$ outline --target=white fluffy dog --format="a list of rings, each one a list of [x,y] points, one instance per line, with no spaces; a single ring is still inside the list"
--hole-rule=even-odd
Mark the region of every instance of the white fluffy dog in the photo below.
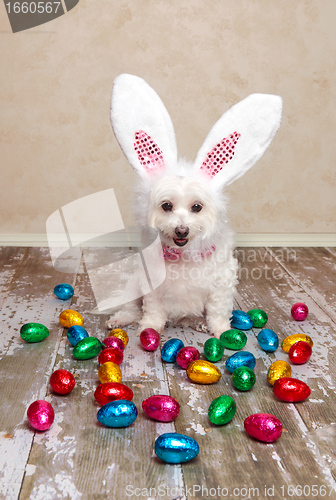
[[[282,107],[282,98],[273,95],[253,94],[234,106],[221,117],[210,132],[198,154],[194,164],[177,158],[175,135],[169,114],[155,91],[142,79],[131,75],[123,74],[116,78],[112,92],[111,119],[115,135],[128,160],[139,175],[139,181],[136,192],[136,213],[139,224],[153,227],[159,231],[166,268],[166,278],[160,286],[139,300],[128,303],[113,315],[106,325],[111,329],[138,321],[140,331],[149,327],[162,332],[167,322],[180,323],[209,332],[218,338],[222,332],[229,329],[237,275],[237,262],[233,255],[233,236],[228,223],[223,188],[241,176],[260,158],[271,142],[280,124]]]

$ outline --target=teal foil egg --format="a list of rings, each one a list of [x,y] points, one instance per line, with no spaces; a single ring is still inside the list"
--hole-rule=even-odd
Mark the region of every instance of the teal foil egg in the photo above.
[[[277,335],[273,330],[269,329],[262,329],[259,333],[257,337],[257,340],[260,346],[264,351],[269,352],[273,352],[278,348],[279,344],[279,339]]]
[[[115,428],[120,427],[128,427],[136,420],[138,413],[137,409],[134,403],[128,400],[116,400],[108,403],[101,407],[97,414],[97,418],[99,422],[106,426]]]
[[[212,401],[209,407],[208,412],[208,417],[211,422],[216,425],[223,425],[231,421],[235,414],[236,410],[236,404],[234,400],[229,396],[225,395],[221,395]]]
[[[253,327],[258,328],[263,328],[266,324],[268,320],[268,317],[266,312],[260,309],[255,308],[257,309],[252,309],[248,311],[248,315],[249,315],[253,323]]]
[[[64,283],[57,285],[54,289],[54,293],[56,297],[62,300],[69,300],[74,294],[74,290],[72,286],[69,284]]]
[[[253,325],[253,322],[249,315],[245,312],[240,310],[233,310],[232,315],[230,319],[231,323],[231,327],[235,329],[246,330],[251,329]]]
[[[199,446],[196,440],[188,436],[177,433],[165,433],[158,437],[155,442],[155,452],[158,457],[165,462],[169,463],[178,464],[190,461],[199,454]]]
[[[171,363],[175,362],[178,352],[184,347],[184,343],[180,340],[175,338],[169,340],[162,346],[161,355],[163,361]]]
[[[243,348],[246,344],[247,340],[247,338],[244,332],[240,330],[236,329],[231,329],[222,333],[220,337],[220,340],[225,348],[233,350],[239,350]]]
[[[222,343],[219,339],[215,338],[209,338],[205,343],[203,348],[204,350],[204,354],[207,360],[211,362],[216,362],[222,359],[222,357],[224,353],[224,347]]]
[[[20,335],[23,340],[29,343],[34,343],[43,341],[43,340],[49,336],[49,332],[48,328],[43,325],[39,323],[35,323],[31,322],[26,324],[21,327],[20,331]]]
[[[226,368],[229,372],[233,373],[235,369],[240,367],[242,366],[246,366],[253,370],[256,364],[256,360],[253,354],[247,351],[242,351],[234,354],[228,358],[227,359],[225,363]]]
[[[85,338],[89,337],[88,333],[82,326],[76,325],[72,325],[67,331],[67,337],[69,342],[75,347],[77,343]]]
[[[251,389],[254,385],[256,381],[256,377],[254,373],[250,368],[243,366],[238,368],[233,372],[232,380],[235,387],[239,390],[243,391],[247,391]]]

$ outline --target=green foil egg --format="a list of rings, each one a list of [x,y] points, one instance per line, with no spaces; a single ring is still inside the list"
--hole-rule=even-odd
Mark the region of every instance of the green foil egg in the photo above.
[[[235,414],[236,410],[236,403],[230,396],[222,395],[212,401],[209,407],[208,412],[208,417],[211,422],[216,425],[223,425],[231,421]]]
[[[220,340],[216,338],[209,338],[205,343],[203,348],[204,350],[204,354],[208,361],[215,362],[220,361],[224,353],[224,346]]]
[[[246,334],[242,331],[237,329],[231,329],[222,333],[220,337],[220,340],[224,347],[228,349],[235,350],[239,350],[243,348],[246,344],[247,340]]]
[[[249,315],[253,323],[253,327],[258,328],[263,328],[266,324],[268,320],[268,317],[266,312],[260,309],[255,308],[257,309],[253,309],[249,310],[247,314]]]
[[[98,355],[101,350],[102,343],[95,337],[86,337],[77,343],[73,350],[73,355],[76,359],[83,360],[90,359]]]
[[[23,340],[29,343],[41,342],[42,341],[49,336],[49,332],[48,328],[41,324],[31,322],[33,323],[28,323],[22,326],[20,330],[20,335]]]
[[[254,385],[256,381],[256,377],[253,371],[253,370],[248,367],[243,366],[235,369],[232,376],[232,380],[234,385],[238,390],[243,391],[247,391],[251,389]]]

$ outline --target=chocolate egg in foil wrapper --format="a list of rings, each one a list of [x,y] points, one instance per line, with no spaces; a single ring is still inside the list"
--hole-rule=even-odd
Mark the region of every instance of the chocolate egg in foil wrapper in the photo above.
[[[204,344],[203,348],[205,357],[206,357],[208,361],[213,362],[217,362],[221,360],[223,356],[224,352],[224,346],[220,340],[216,338],[209,338]]]
[[[284,377],[275,381],[273,387],[273,391],[275,396],[282,401],[294,403],[303,401],[309,397],[311,393],[309,386],[304,382],[298,379],[290,377]]]
[[[98,361],[100,365],[108,361],[115,362],[118,366],[122,363],[123,359],[123,353],[120,349],[110,347],[102,350],[98,358]]]
[[[267,379],[270,384],[273,385],[275,381],[283,377],[290,377],[292,373],[292,370],[290,365],[285,361],[281,360],[276,360],[278,361],[273,362],[268,370]]]
[[[118,365],[112,362],[104,362],[100,367],[98,371],[98,377],[101,383],[111,382],[115,382],[120,383],[122,380],[122,373]]]
[[[164,343],[161,350],[161,357],[163,361],[171,363],[176,362],[176,358],[179,351],[184,347],[184,343],[180,340],[175,338],[173,338]]]
[[[251,368],[244,366],[242,366],[235,369],[232,376],[232,381],[234,385],[238,390],[243,391],[247,391],[251,389],[254,385],[256,381],[256,376]]]
[[[221,377],[221,373],[219,369],[212,363],[208,361],[202,360],[197,360],[190,363],[187,369],[187,374],[190,380],[197,383],[202,384],[212,384],[218,382]]]
[[[83,326],[84,322],[84,320],[81,314],[74,310],[68,309],[63,311],[62,311],[60,315],[59,316],[59,320],[62,326],[66,328],[70,328],[71,326],[76,325]]]
[[[278,418],[273,415],[264,413],[256,413],[258,414],[253,414],[247,417],[244,422],[244,427],[247,433],[252,437],[260,441],[268,443],[274,442],[275,440],[279,439],[282,433],[282,426],[281,422]]]
[[[248,330],[252,328],[253,324],[253,322],[250,316],[246,312],[239,310],[233,310],[232,315],[231,319],[230,317],[231,327],[234,329],[244,330]]]
[[[48,402],[44,400],[35,400],[28,408],[27,413],[27,417],[30,424],[33,428],[39,431],[44,431],[50,428],[54,420],[54,411],[52,405]]]
[[[125,347],[126,347],[129,341],[129,338],[127,333],[125,330],[118,328],[116,329],[111,330],[108,336],[111,337],[113,336],[118,338],[123,341]]]
[[[101,350],[101,344],[99,340],[95,337],[86,337],[79,341],[75,346],[73,350],[73,356],[77,359],[81,360],[85,360],[90,359],[98,355]]]
[[[180,405],[175,399],[168,395],[153,395],[144,400],[142,404],[142,409],[147,415],[155,420],[163,422],[170,422],[176,419],[179,414],[180,409]]]
[[[74,346],[80,341],[84,339],[85,338],[89,337],[88,333],[82,326],[76,325],[72,325],[67,331],[67,338],[70,343]]]
[[[257,340],[261,348],[266,352],[272,352],[276,351],[279,345],[279,339],[277,335],[273,330],[269,329],[262,329],[259,333],[257,337]]]
[[[247,314],[249,315],[253,323],[253,327],[258,328],[263,328],[266,324],[268,320],[268,317],[266,312],[260,309],[256,308],[257,309],[253,309],[249,310]]]
[[[136,420],[138,413],[137,409],[134,403],[128,400],[117,400],[108,403],[101,407],[97,414],[97,418],[100,423],[108,427],[118,428],[121,427],[128,427]]]
[[[147,351],[153,351],[157,349],[159,347],[160,343],[160,337],[159,333],[155,330],[151,328],[147,328],[141,332],[140,335],[140,342],[143,348]]]
[[[288,336],[282,341],[281,346],[282,350],[287,353],[288,353],[293,344],[298,343],[296,342],[302,341],[307,342],[312,348],[313,346],[313,342],[310,336],[307,335],[302,333],[298,333],[300,334],[295,334]]]
[[[176,362],[181,368],[186,369],[192,361],[194,361],[200,359],[200,354],[198,350],[194,347],[190,346],[186,346],[181,349],[178,353],[176,358]]]
[[[232,373],[233,373],[235,369],[244,366],[251,368],[253,370],[256,364],[256,360],[253,354],[247,351],[242,351],[234,354],[228,358],[226,359],[225,366],[228,371]]]
[[[243,348],[246,344],[247,340],[246,334],[242,331],[237,329],[231,329],[222,333],[220,337],[220,340],[225,348],[232,350],[239,350]]]
[[[158,457],[165,462],[175,464],[185,463],[195,458],[199,453],[199,446],[196,440],[188,436],[177,433],[165,433],[158,437],[155,442],[155,452]]]
[[[124,343],[120,338],[112,336],[113,337],[108,337],[104,339],[102,343],[102,347],[103,349],[113,347],[113,348],[117,348],[122,352],[123,352],[125,348],[125,344]]]
[[[312,354],[312,348],[311,346],[308,342],[300,341],[292,345],[288,353],[290,361],[295,364],[303,364],[309,361],[310,358]]]
[[[26,324],[21,327],[20,331],[20,335],[23,340],[29,343],[33,343],[40,342],[47,338],[49,336],[49,332],[48,328],[43,325],[39,323],[35,323],[31,322]]]
[[[234,400],[229,396],[225,395],[221,395],[212,401],[209,407],[208,412],[208,417],[211,422],[216,425],[223,425],[231,421],[235,414],[236,410],[236,404]]]
[[[58,369],[51,374],[50,381],[50,385],[53,391],[59,394],[64,395],[68,394],[72,391],[75,386],[75,379],[71,372],[67,370],[63,369]]]
[[[133,398],[133,391],[127,386],[121,383],[111,382],[107,382],[105,383],[99,384],[95,391],[94,396],[99,405],[104,405],[112,401],[119,400],[123,399],[131,401]]]
[[[294,320],[298,321],[302,321],[306,319],[308,315],[309,311],[307,305],[301,302],[297,302],[299,303],[294,304],[291,309],[291,314]]]
[[[73,287],[69,284],[64,283],[57,285],[54,289],[54,293],[58,299],[62,300],[68,300],[74,295],[74,291]]]

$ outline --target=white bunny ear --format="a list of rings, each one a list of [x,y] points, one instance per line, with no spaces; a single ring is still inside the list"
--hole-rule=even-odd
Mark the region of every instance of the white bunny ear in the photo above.
[[[115,79],[112,92],[111,107],[111,122],[116,137],[127,159],[139,175],[146,177],[154,175],[169,165],[177,162],[177,150],[174,129],[169,115],[159,96],[142,78],[127,74],[122,74]]]
[[[200,169],[207,177],[212,179],[212,183],[222,186],[229,184],[244,174],[263,154],[269,146],[279,127],[281,121],[282,107],[282,100],[278,95],[252,94],[234,106],[224,114],[212,128],[203,145],[199,151],[194,166],[195,170]]]

